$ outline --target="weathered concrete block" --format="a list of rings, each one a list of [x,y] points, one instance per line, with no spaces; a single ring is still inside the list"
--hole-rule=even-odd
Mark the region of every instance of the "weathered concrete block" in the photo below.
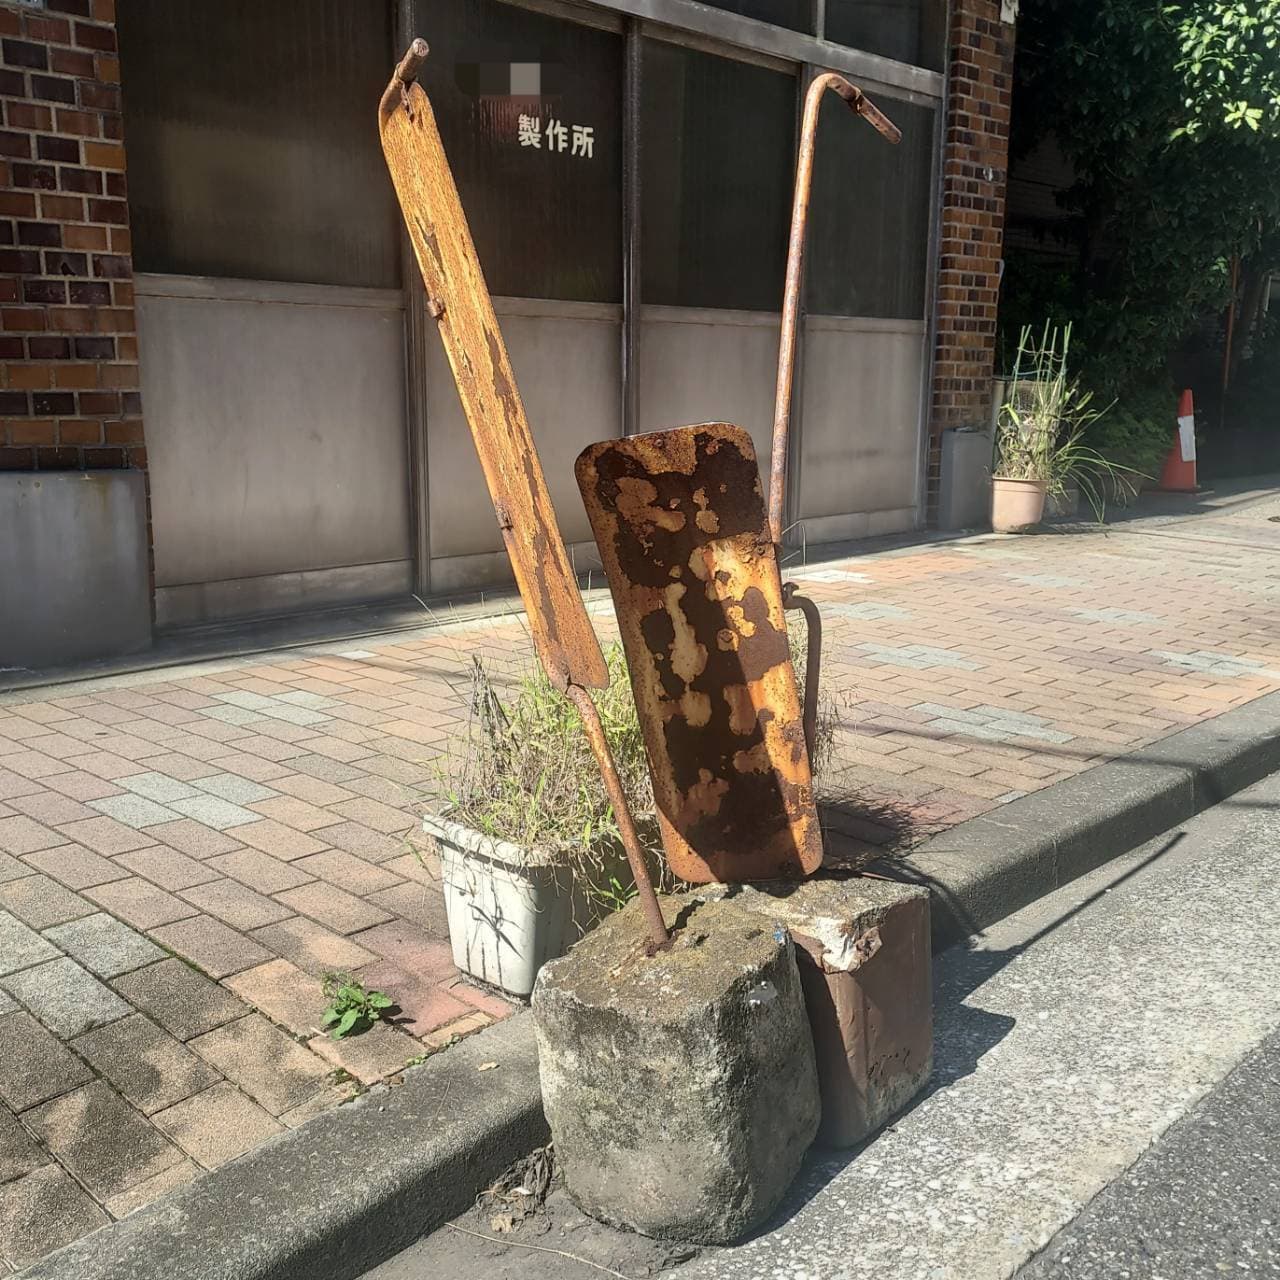
[[[719,889],[727,901],[789,930],[795,939],[801,980],[814,1041],[822,1105],[818,1143],[836,1148],[854,1145],[883,1125],[926,1085],[932,1069],[931,959],[928,891],[919,887],[870,878],[834,880],[818,878],[800,883],[743,885]]]
[[[544,966],[532,996],[544,1105],[569,1193],[582,1209],[598,1218],[659,1238],[714,1243],[733,1242],[767,1218],[785,1194],[817,1129],[819,1106],[816,1072],[793,945],[786,932],[726,901],[707,901],[691,894],[663,900],[669,923],[679,919],[680,931],[669,950],[648,958],[642,919],[636,904],[606,921],[563,958]]]

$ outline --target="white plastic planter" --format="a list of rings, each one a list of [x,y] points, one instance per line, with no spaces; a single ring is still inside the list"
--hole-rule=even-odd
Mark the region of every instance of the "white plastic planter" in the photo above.
[[[430,815],[423,818],[423,830],[438,842],[453,959],[458,970],[515,996],[528,997],[542,964],[563,954],[609,910],[575,882],[568,869],[547,854],[488,837],[462,825]]]

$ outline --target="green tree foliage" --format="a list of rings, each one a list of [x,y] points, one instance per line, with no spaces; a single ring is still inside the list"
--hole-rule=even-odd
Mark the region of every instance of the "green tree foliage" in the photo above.
[[[1024,0],[1019,29],[1018,82],[1014,113],[1014,156],[1053,136],[1073,168],[1075,182],[1061,197],[1078,250],[1073,268],[1044,268],[1031,259],[1010,256],[1005,331],[1014,334],[1024,322],[1073,321],[1087,376],[1107,397],[1158,381],[1171,352],[1205,315],[1226,304],[1232,255],[1244,256],[1248,280],[1280,264],[1280,0]]]

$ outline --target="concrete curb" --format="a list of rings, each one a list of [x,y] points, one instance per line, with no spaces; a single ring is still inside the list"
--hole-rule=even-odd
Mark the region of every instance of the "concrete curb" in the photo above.
[[[75,1242],[21,1273],[21,1280],[118,1280],[122,1276],[192,1280],[349,1280],[466,1210],[495,1175],[546,1139],[531,1019],[522,1012],[409,1071],[399,1089],[380,1089],[316,1119],[123,1220]],[[894,875],[927,884],[932,893],[934,949],[939,952],[1280,768],[1280,693],[1274,693],[945,832],[891,869]],[[485,1062],[498,1062],[497,1070],[477,1071]]]
[[[931,889],[935,953],[963,940],[1066,883],[1218,803],[1280,767],[1280,693],[1271,693],[1143,748],[964,823],[934,838],[888,872],[926,885]]]
[[[350,1280],[472,1206],[475,1195],[516,1158],[546,1141],[531,1020],[525,1013],[495,1025],[405,1073],[401,1087],[375,1089],[354,1102],[334,1109],[118,1222],[76,1241],[21,1273],[23,1280],[120,1280],[124,1277],[194,1280]],[[481,1072],[478,1067],[491,1061],[498,1067]]]

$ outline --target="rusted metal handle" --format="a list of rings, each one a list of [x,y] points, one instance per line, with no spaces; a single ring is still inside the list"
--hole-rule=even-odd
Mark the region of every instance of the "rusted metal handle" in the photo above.
[[[606,791],[613,809],[626,855],[632,872],[650,936],[651,948],[655,951],[666,946],[670,940],[639,840],[598,711],[587,690],[571,683],[565,692],[579,712],[583,727],[599,766]]]
[[[831,82],[825,86],[831,89],[846,102],[855,113],[863,117],[883,136],[891,143],[896,144],[901,141],[901,132],[893,122],[881,112],[862,90],[842,77],[829,73],[828,77]]]
[[[429,46],[425,40],[420,37],[414,39],[393,72],[387,87],[382,96],[379,106],[380,119],[386,119],[395,108],[402,103],[407,106],[407,89],[416,80],[419,70],[429,54]]]
[[[784,609],[802,611],[806,624],[806,656],[802,726],[811,769],[814,765],[817,730],[817,711],[822,652],[822,623],[819,609],[812,600],[799,594],[796,584],[788,582],[781,587]]]
[[[815,77],[806,94],[799,146],[788,254],[777,377],[770,475],[769,510],[769,533],[776,545],[781,545],[796,340],[807,231],[817,119],[823,94],[829,88],[845,101],[854,113],[866,119],[886,140],[897,144],[902,133],[867,97],[863,91],[839,74],[828,72]]]

